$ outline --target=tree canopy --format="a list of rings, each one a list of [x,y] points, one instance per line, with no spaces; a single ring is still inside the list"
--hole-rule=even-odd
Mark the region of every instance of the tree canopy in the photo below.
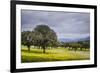
[[[43,53],[45,53],[45,49],[49,46],[52,47],[57,45],[57,36],[55,32],[54,33],[54,29],[53,31],[49,26],[45,25],[37,25],[36,28],[35,27],[33,31],[23,31],[21,35],[22,35],[21,39],[22,38],[21,40],[23,45],[26,45],[30,51],[30,46],[32,45],[40,47],[43,49]]]
[[[21,35],[21,44],[26,45],[27,46],[29,51],[30,51],[30,46],[33,45],[34,41],[34,32],[27,31],[23,31]]]
[[[57,41],[57,36],[55,32],[46,25],[39,25],[34,29],[35,41],[34,39],[35,43],[34,45],[39,46],[42,48],[44,53],[45,53],[45,50],[47,46],[52,46],[56,45]]]

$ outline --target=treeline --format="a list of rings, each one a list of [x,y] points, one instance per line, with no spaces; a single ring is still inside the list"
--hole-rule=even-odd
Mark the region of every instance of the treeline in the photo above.
[[[90,42],[88,41],[72,42],[68,43],[69,42],[60,42],[58,41],[56,33],[53,31],[55,30],[53,30],[46,25],[37,25],[35,29],[32,31],[25,31],[21,32],[21,44],[27,46],[28,47],[28,51],[30,51],[30,47],[33,46],[43,49],[43,53],[47,52],[46,51],[46,49],[51,48],[56,48],[63,47],[67,49],[72,50],[70,49],[77,51],[75,50],[81,49],[79,50],[90,48]]]
[[[78,42],[60,42],[59,47],[63,47],[66,48],[70,50],[76,50],[74,51],[78,50],[82,50],[81,51],[84,49],[89,49],[90,47],[90,41],[80,41]]]

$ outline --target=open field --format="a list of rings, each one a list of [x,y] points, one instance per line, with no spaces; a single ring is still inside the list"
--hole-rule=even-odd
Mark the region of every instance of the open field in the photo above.
[[[47,62],[52,61],[62,61],[77,60],[89,60],[90,56],[90,51],[89,50],[87,51],[79,51],[67,50],[67,48],[58,48],[46,49],[46,53],[43,53],[43,49],[32,48],[32,46],[30,51],[28,51],[27,47],[23,46],[22,45],[21,53],[21,59],[22,63],[33,62],[44,62],[49,61]]]

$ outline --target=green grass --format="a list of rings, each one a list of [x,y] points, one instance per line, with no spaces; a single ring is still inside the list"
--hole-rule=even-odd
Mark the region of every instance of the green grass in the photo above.
[[[47,60],[47,62],[51,61],[49,62],[54,61],[62,61],[77,60],[89,60],[90,59],[90,55],[89,51],[78,51],[74,52],[76,51],[67,50],[67,48],[59,48],[47,49],[45,54],[44,52],[43,54],[43,50],[42,49],[32,48],[31,49],[30,53],[27,48],[28,47],[22,46],[21,53],[21,59],[22,63],[33,62],[46,62]]]

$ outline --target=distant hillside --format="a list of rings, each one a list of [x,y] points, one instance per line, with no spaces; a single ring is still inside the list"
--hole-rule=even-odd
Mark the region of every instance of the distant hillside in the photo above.
[[[72,42],[85,41],[89,41],[90,39],[90,37],[87,37],[83,38],[60,38],[58,39],[60,43],[61,42]]]

